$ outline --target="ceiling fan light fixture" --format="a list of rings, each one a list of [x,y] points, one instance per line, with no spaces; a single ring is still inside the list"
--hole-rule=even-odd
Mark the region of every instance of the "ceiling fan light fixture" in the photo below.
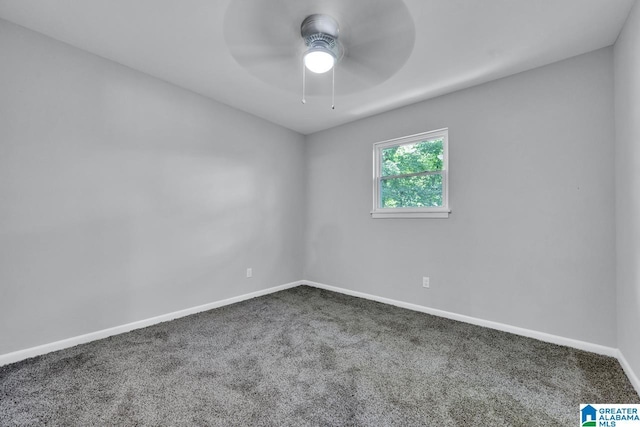
[[[304,55],[304,64],[306,68],[312,72],[320,74],[324,73],[332,69],[335,63],[336,58],[334,54],[330,51],[323,48],[317,48],[313,49],[309,49]]]
[[[305,94],[306,84],[305,69],[317,74],[325,73],[333,69],[332,78],[332,109],[335,109],[335,64],[340,58],[341,47],[338,42],[339,30],[339,26],[336,20],[327,15],[321,14],[314,14],[306,17],[301,24],[301,35],[307,48],[303,55],[302,80],[302,104],[306,103]]]

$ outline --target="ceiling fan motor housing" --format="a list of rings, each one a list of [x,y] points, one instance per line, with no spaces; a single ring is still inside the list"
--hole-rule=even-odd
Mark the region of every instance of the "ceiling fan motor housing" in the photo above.
[[[339,45],[337,41],[339,33],[339,26],[336,20],[327,15],[321,14],[313,14],[304,19],[301,26],[301,34],[307,47],[307,52],[318,50],[329,52],[336,60],[340,57]]]

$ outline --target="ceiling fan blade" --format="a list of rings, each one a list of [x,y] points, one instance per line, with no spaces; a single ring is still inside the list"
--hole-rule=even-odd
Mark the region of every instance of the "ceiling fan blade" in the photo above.
[[[227,45],[233,56],[239,55],[244,57],[250,54],[252,49],[256,54],[272,54],[277,55],[286,52],[293,55],[298,51],[300,42],[299,24],[288,18],[282,7],[283,0],[275,0],[257,3],[254,1],[238,0],[232,2],[227,12],[229,19],[225,19],[224,34]]]
[[[343,58],[336,69],[337,80],[342,83],[342,81],[348,82],[349,92],[356,92],[366,87],[381,83],[389,77],[385,74],[380,73],[379,70],[369,64],[362,63],[352,58]]]
[[[412,53],[415,39],[415,26],[412,18],[404,3],[378,0],[373,2],[376,7],[360,8],[360,19],[347,22],[341,35],[345,48],[345,55],[343,59],[345,63],[345,68],[354,73],[359,73],[373,84],[380,83],[395,74],[405,63]]]
[[[302,68],[300,67],[296,67],[297,61],[292,61],[292,58],[288,56],[274,56],[265,55],[261,56],[257,56],[247,57],[243,62],[244,68],[251,68],[254,73],[264,73],[268,69],[276,67],[283,68],[281,67],[293,68],[291,67]]]
[[[344,2],[345,12],[349,14],[348,25],[352,32],[360,36],[368,34],[371,35],[385,33],[387,29],[400,28],[410,23],[413,27],[413,20],[406,6],[403,1],[375,0],[353,0],[348,2]],[[411,18],[408,22],[407,17]]]
[[[265,49],[260,46],[252,45],[243,45],[241,46],[237,46],[234,50],[234,57],[239,63],[245,66],[250,66],[263,64],[263,63],[289,61],[297,61],[297,55],[289,49],[285,48],[272,47],[271,49]]]
[[[414,38],[412,32],[402,30],[394,34],[388,32],[384,35],[373,37],[359,43],[354,43],[349,46],[345,54],[345,61],[356,63],[363,68],[369,68],[372,74],[377,75],[386,80],[398,71],[409,58],[413,50]]]

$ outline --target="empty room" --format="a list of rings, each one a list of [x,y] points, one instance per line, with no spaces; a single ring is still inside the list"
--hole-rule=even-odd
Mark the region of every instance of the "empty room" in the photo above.
[[[629,0],[0,0],[0,426],[189,426],[640,426],[640,2]]]

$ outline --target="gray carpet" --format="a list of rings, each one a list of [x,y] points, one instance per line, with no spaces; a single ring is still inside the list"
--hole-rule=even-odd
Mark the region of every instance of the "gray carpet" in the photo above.
[[[578,425],[579,403],[640,403],[640,400],[615,359],[330,292],[303,286],[53,353],[0,368],[0,425],[163,425],[266,426],[345,425],[531,426]]]

